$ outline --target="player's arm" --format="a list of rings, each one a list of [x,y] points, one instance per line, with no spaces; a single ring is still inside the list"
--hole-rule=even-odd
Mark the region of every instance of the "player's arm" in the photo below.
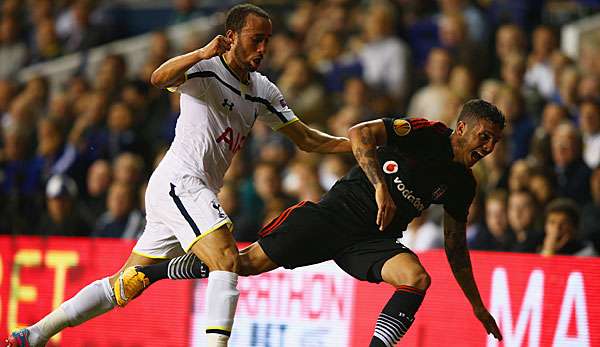
[[[301,121],[298,120],[278,130],[291,139],[301,150],[309,152],[330,153],[351,152],[352,149],[348,138],[342,137],[336,137],[322,132],[308,126]]]
[[[497,340],[502,340],[502,336],[498,327],[494,319],[485,307],[481,298],[473,275],[471,263],[466,240],[466,222],[460,222],[446,212],[444,216],[444,243],[446,255],[454,276],[471,305],[476,316],[484,326],[488,334],[492,334]]]
[[[385,126],[382,120],[375,120],[357,124],[348,130],[348,134],[351,144],[353,153],[358,163],[368,178],[375,188],[375,196],[378,208],[376,222],[380,230],[384,230],[394,217],[396,206],[388,190],[384,177],[383,172],[378,160],[376,151],[377,146],[385,144],[387,140],[387,135]]]
[[[230,49],[231,41],[222,35],[217,35],[214,39],[205,46],[189,53],[177,56],[166,61],[153,72],[151,76],[151,83],[158,88],[164,88],[175,87],[185,82],[185,73],[194,65],[202,60],[208,59],[224,53]]]

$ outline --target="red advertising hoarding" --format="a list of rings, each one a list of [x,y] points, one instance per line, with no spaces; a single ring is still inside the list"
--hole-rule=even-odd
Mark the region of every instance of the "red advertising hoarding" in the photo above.
[[[502,347],[523,346],[600,347],[600,258],[554,257],[547,258],[531,255],[473,252],[472,259],[475,275],[484,301],[497,320],[506,340],[499,343],[487,337],[453,278],[442,251],[433,251],[418,255],[432,278],[432,284],[413,326],[401,342],[401,346],[474,346]],[[393,291],[389,286],[357,282],[330,262],[292,271],[281,270],[255,277],[240,279],[239,289],[241,293],[231,346],[368,346],[377,315]],[[89,283],[117,271],[127,257],[133,245],[133,241],[102,239],[70,238],[0,237],[0,322],[5,333],[16,327],[33,323]],[[204,298],[205,280],[197,281],[161,281],[124,309],[118,309],[75,328],[70,328],[51,341],[53,346],[124,346],[203,345]]]

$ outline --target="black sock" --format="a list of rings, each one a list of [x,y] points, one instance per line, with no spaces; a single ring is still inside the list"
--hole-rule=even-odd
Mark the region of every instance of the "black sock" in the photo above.
[[[144,273],[152,283],[159,280],[168,278],[171,279],[192,279],[207,278],[209,271],[207,266],[196,257],[194,253],[190,252],[182,256],[167,261],[152,265],[138,267],[138,271]]]
[[[424,298],[425,292],[419,289],[408,286],[400,286],[392,296],[378,317],[373,337],[369,347],[392,347],[396,345],[408,330],[414,320],[414,316],[421,304]]]

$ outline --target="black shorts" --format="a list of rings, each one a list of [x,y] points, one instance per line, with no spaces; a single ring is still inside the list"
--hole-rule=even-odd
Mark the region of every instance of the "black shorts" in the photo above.
[[[397,237],[385,237],[378,229],[357,231],[356,225],[339,213],[321,205],[310,202],[301,202],[285,211],[261,230],[258,242],[264,251],[274,263],[288,269],[315,264],[329,260],[334,260],[340,268],[352,276],[360,280],[378,283],[382,281],[381,270],[386,261],[398,254],[405,253],[415,253],[399,242]]]

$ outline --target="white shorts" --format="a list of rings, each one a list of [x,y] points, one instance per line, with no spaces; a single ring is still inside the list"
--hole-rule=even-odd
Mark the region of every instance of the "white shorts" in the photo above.
[[[223,226],[232,231],[232,222],[222,209],[215,193],[204,184],[199,178],[187,175],[180,177],[159,167],[153,174],[149,181],[145,196],[146,214],[146,226],[132,252],[149,258],[166,259],[175,257],[184,254],[200,239]]]

